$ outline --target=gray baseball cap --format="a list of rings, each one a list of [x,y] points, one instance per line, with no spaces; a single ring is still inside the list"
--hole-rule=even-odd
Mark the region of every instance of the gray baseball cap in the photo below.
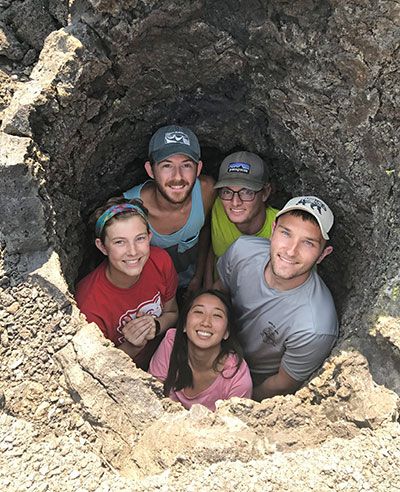
[[[201,153],[199,142],[195,134],[190,129],[175,125],[160,127],[152,136],[149,145],[149,158],[152,158],[156,162],[160,162],[171,156],[178,154],[182,154],[187,156],[197,163],[199,162]]]
[[[328,233],[332,227],[334,222],[334,216],[327,204],[317,197],[311,196],[302,196],[293,198],[286,203],[282,210],[277,213],[276,218],[283,214],[292,210],[302,210],[309,213],[315,217],[320,227],[323,238],[327,240],[329,239]]]
[[[253,153],[245,151],[240,151],[228,155],[222,162],[219,171],[219,175],[217,183],[213,187],[218,188],[233,186],[241,186],[251,190],[258,191],[262,189],[269,181],[269,170],[265,162],[257,155]]]

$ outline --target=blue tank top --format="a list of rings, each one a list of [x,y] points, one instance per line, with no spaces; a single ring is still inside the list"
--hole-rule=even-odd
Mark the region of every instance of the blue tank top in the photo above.
[[[178,287],[187,287],[194,275],[196,269],[198,250],[198,240],[200,231],[204,223],[204,212],[200,182],[196,177],[196,181],[192,191],[192,204],[189,218],[185,225],[179,230],[169,235],[162,235],[156,232],[150,224],[152,235],[151,244],[159,247],[167,251],[170,255],[172,259],[178,275]],[[147,181],[128,190],[123,194],[126,199],[139,198],[143,186],[154,180],[147,180]]]

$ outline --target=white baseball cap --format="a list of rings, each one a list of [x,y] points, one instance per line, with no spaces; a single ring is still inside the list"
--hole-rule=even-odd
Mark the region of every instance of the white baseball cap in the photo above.
[[[332,227],[334,222],[334,216],[332,212],[325,202],[318,198],[313,196],[302,196],[293,198],[287,202],[281,211],[277,213],[276,218],[283,214],[292,210],[297,210],[295,209],[306,211],[315,217],[320,227],[323,238],[329,241],[329,237],[328,233]]]

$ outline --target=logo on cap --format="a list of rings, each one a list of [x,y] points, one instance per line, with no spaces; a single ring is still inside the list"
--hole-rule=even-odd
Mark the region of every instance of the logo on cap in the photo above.
[[[327,212],[327,208],[323,202],[318,199],[314,197],[306,197],[308,198],[303,198],[296,203],[296,205],[301,205],[305,206],[309,205],[312,210],[317,210],[320,215],[322,215],[322,211],[323,209],[326,213]]]
[[[182,144],[190,146],[190,140],[187,134],[184,133],[179,131],[174,131],[176,132],[168,132],[165,134],[164,141],[165,144]]]
[[[230,173],[242,173],[249,174],[250,172],[250,165],[246,163],[234,162],[236,163],[230,163],[228,166],[227,172]]]

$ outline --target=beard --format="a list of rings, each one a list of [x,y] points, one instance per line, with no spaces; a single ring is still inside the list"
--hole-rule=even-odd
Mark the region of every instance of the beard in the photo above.
[[[173,181],[166,183],[165,187],[161,186],[157,181],[155,181],[157,189],[164,198],[171,203],[176,204],[184,203],[188,198],[192,191],[195,184],[193,181],[191,187],[187,181],[182,180],[180,181]],[[190,186],[181,192],[170,192],[167,186],[186,186],[188,185]]]

